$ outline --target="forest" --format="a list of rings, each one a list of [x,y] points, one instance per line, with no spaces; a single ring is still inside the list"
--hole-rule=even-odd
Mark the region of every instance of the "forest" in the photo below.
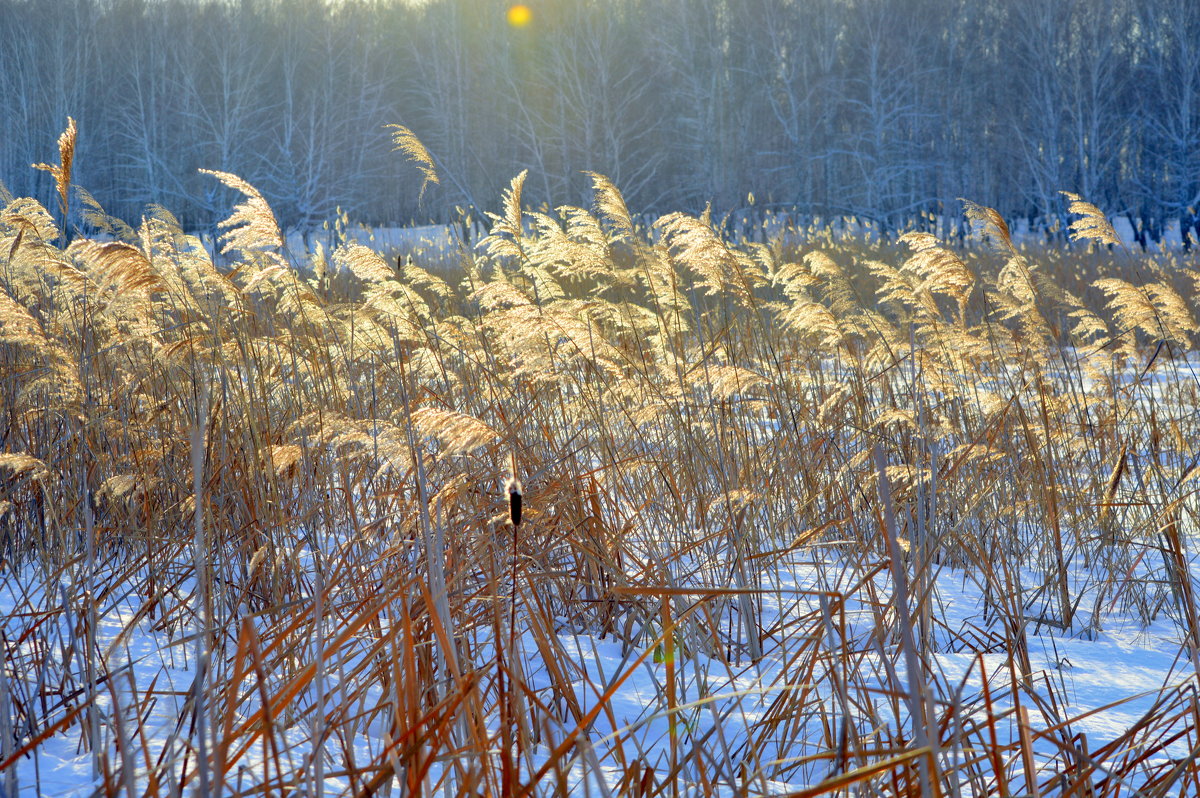
[[[476,0],[0,0],[0,798],[346,796],[891,796],[1111,798],[1200,794],[1200,249],[1200,168],[1200,1],[1186,0],[531,0],[528,5]]]
[[[0,126],[0,179],[12,194],[53,202],[53,178],[29,166],[53,158],[53,142],[71,115],[79,122],[77,183],[112,215],[137,222],[150,202],[171,208],[188,229],[212,228],[231,198],[202,168],[234,172],[261,190],[285,228],[311,229],[342,211],[371,226],[454,220],[459,209],[493,209],[514,174],[530,169],[525,199],[533,206],[583,202],[591,170],[611,177],[636,212],[781,210],[812,220],[854,216],[890,233],[914,226],[944,235],[964,233],[958,197],[968,197],[1061,241],[1068,218],[1064,189],[1086,197],[1111,216],[1129,218],[1137,244],[1154,244],[1168,228],[1200,233],[1200,5],[1190,0],[803,0],[557,0],[531,3],[528,24],[511,26],[504,3],[440,0],[419,3],[379,0],[0,0]],[[419,193],[419,175],[393,149],[389,123],[411,127],[435,158],[442,182]]]

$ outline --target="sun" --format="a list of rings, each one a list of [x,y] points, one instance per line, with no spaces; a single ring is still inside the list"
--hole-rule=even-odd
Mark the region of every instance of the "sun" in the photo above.
[[[527,5],[521,4],[516,4],[509,8],[507,14],[507,20],[510,25],[517,28],[521,28],[527,26],[532,20],[532,11]]]

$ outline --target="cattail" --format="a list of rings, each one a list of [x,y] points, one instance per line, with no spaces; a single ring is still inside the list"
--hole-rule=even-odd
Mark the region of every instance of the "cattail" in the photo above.
[[[505,489],[509,502],[509,514],[510,520],[514,527],[518,527],[521,521],[522,503],[522,485],[516,474],[515,452],[511,457],[511,467],[510,474],[505,483]]]

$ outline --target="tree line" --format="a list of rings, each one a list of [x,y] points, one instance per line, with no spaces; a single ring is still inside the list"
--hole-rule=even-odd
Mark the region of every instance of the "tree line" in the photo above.
[[[476,0],[0,0],[0,178],[12,193],[52,201],[52,181],[29,164],[53,159],[56,138],[71,115],[80,125],[74,179],[114,215],[137,220],[149,202],[165,205],[190,227],[205,227],[227,214],[229,195],[200,167],[234,172],[261,189],[284,224],[300,228],[320,224],[342,207],[356,220],[376,225],[454,219],[457,208],[497,209],[502,190],[519,170],[529,169],[525,201],[553,206],[587,201],[590,170],[609,175],[637,211],[779,208],[814,217],[857,216],[890,231],[914,222],[953,233],[961,196],[986,204],[1041,231],[1061,229],[1067,189],[1132,222],[1139,241],[1155,241],[1170,224],[1200,234],[1200,2],[1173,0],[530,0],[530,24],[510,26],[506,3]],[[442,182],[420,195],[420,174],[393,149],[388,123],[411,127],[436,159]]]

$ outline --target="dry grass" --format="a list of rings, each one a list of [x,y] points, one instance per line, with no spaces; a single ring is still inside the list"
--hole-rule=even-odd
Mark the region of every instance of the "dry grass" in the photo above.
[[[791,230],[766,241],[729,241],[710,220],[675,213],[641,229],[611,182],[596,174],[597,210],[524,211],[516,178],[490,237],[441,274],[346,243],[312,275],[295,271],[264,198],[234,175],[211,173],[243,196],[226,225],[223,266],[159,208],[134,229],[108,219],[116,241],[65,240],[49,211],[18,198],[0,214],[0,526],[4,579],[16,609],[4,622],[0,702],[1,771],[58,734],[82,741],[104,793],[239,795],[386,791],[513,795],[607,790],[636,796],[767,790],[775,780],[812,785],[796,794],[964,794],[1159,795],[1200,786],[1195,680],[1167,679],[1150,714],[1103,742],[1077,732],[1054,674],[1030,665],[1030,637],[1047,631],[1094,635],[1109,616],[1172,621],[1183,658],[1195,662],[1200,632],[1192,573],[1197,385],[1190,360],[1196,327],[1196,264],[1139,259],[1119,249],[1032,251],[1017,246],[994,211],[968,204],[992,246],[957,250],[921,233],[876,248],[820,230]],[[193,675],[190,684],[142,683],[129,640],[150,630],[173,645],[154,654]],[[657,675],[660,714],[627,725],[613,698],[647,668]],[[938,580],[972,587],[985,607],[965,623],[946,616]],[[581,641],[618,644],[624,658],[613,672],[581,671]],[[1112,229],[1077,198],[1080,236],[1107,243]],[[165,739],[147,734],[149,716],[174,706],[178,724]],[[946,651],[975,655],[967,675],[950,677],[938,660]],[[511,524],[513,486],[524,501],[520,525]],[[398,147],[426,152],[399,127]]]

